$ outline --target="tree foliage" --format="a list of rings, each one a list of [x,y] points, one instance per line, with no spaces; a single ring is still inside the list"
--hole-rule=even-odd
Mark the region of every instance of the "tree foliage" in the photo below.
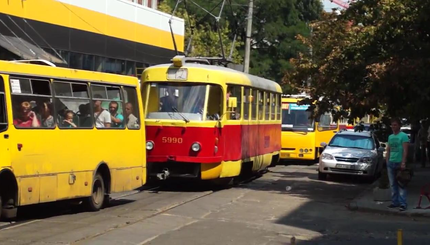
[[[339,105],[343,108],[350,110],[350,118],[362,117],[366,114],[377,114],[383,108],[388,116],[407,116],[413,118],[420,118],[428,116],[430,111],[423,107],[430,102],[430,73],[428,72],[430,65],[428,54],[430,50],[430,25],[428,25],[430,5],[430,0],[419,1],[413,0],[392,1],[388,0],[362,0],[354,3],[345,11],[338,15],[331,13],[324,14],[322,20],[312,24],[314,31],[312,37],[298,35],[297,39],[313,50],[312,55],[305,52],[301,53],[300,57],[291,61],[294,65],[294,70],[287,72],[283,82],[295,88],[308,91],[314,99],[323,98],[318,104],[318,115]],[[335,116],[345,116],[345,111],[339,111]],[[304,83],[311,77],[311,85]]]
[[[281,82],[285,72],[293,68],[289,60],[294,57],[297,57],[300,52],[308,52],[308,48],[295,38],[296,35],[309,36],[310,31],[308,22],[318,19],[322,11],[322,5],[320,0],[254,0],[253,22],[251,38],[252,42],[250,66],[250,73],[280,82]],[[227,0],[221,15],[221,25],[225,28],[222,34],[226,34],[225,39],[225,44],[230,44],[235,34],[241,42],[237,42],[235,46],[235,55],[243,57],[245,46],[243,41],[246,39],[246,24],[248,12],[248,6],[249,0]],[[204,30],[202,34],[212,36],[212,37],[203,36],[199,39],[194,39],[195,47],[203,47],[202,51],[205,51],[206,43],[209,43],[211,48],[219,47],[218,42],[214,35],[216,28],[213,16],[204,11],[190,1],[187,1],[187,8],[193,19],[199,21],[204,28],[198,28]],[[201,0],[193,0],[200,6],[208,10],[216,16],[220,13],[222,0],[213,1]],[[176,0],[166,0],[163,2],[171,8],[175,6]],[[229,53],[230,45],[224,45]],[[196,48],[195,54],[199,54],[199,48]],[[290,88],[286,86],[287,90]]]
[[[189,13],[191,12],[186,10],[183,5],[180,4],[174,15],[185,20],[185,46],[184,50],[186,50],[188,43],[192,37],[191,48],[188,55],[191,56],[218,57],[222,57],[222,51],[217,27],[213,20],[207,22],[197,21],[198,16]],[[228,57],[232,46],[232,40],[230,37],[232,32],[228,21],[224,21],[220,26],[220,29],[222,44],[224,48],[225,56]],[[235,41],[235,45],[233,47],[232,61],[236,63],[241,63],[243,59],[238,50],[243,44],[240,38]],[[171,14],[176,2],[176,1],[171,0],[169,1],[164,1],[160,3],[158,9],[163,12]]]

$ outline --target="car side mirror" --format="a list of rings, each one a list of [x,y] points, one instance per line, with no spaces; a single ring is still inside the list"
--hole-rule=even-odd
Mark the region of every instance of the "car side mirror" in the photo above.
[[[323,142],[319,145],[321,145],[321,147],[325,148],[327,145],[327,143]]]

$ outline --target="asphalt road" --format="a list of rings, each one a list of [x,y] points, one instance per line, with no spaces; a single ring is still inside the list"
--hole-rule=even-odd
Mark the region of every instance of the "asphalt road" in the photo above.
[[[396,232],[400,227],[404,233],[404,244],[430,244],[428,221],[415,218],[362,213],[349,211],[345,207],[351,200],[362,192],[369,184],[358,178],[339,177],[323,181],[317,181],[316,166],[298,165],[289,166],[278,166],[258,179],[224,190],[212,190],[210,186],[202,186],[195,183],[189,184],[172,184],[155,189],[117,195],[111,206],[98,212],[83,212],[69,209],[67,205],[59,204],[41,205],[20,210],[21,220],[14,224],[0,223],[0,244],[157,244],[161,245],[174,244],[202,244],[207,245],[232,244],[236,245],[247,244],[289,244],[292,235],[296,238],[296,244],[364,244],[371,245],[396,244]]]

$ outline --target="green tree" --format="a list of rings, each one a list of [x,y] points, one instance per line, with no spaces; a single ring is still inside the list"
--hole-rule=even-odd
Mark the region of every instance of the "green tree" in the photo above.
[[[222,57],[222,52],[217,26],[210,22],[197,22],[196,15],[190,14],[190,11],[186,11],[183,5],[180,5],[174,15],[185,20],[185,51],[190,39],[192,36],[191,48],[188,55],[191,56],[218,57]],[[231,31],[230,26],[227,20],[220,25],[220,30],[222,43],[226,57],[228,57],[232,46]],[[238,50],[238,47],[242,46],[243,42],[239,39],[236,40],[233,50],[232,61],[236,63],[241,63],[243,59]],[[166,13],[171,14],[176,1],[170,0],[168,1],[164,1],[159,4],[159,10]]]
[[[295,88],[308,91],[316,99],[325,96],[318,104],[318,115],[339,105],[345,109],[350,109],[350,118],[361,117],[367,114],[377,114],[383,107],[388,116],[406,116],[412,118],[418,118],[427,117],[430,112],[422,107],[430,102],[430,83],[426,82],[430,79],[428,53],[430,49],[430,27],[428,23],[428,12],[430,8],[430,1],[405,0],[401,1],[379,0],[362,0],[351,4],[349,8],[340,15],[326,14],[321,21],[313,23],[314,31],[311,38],[299,35],[297,39],[307,46],[312,47],[313,55],[303,52],[298,59],[293,59],[294,69],[286,74],[284,82]],[[311,86],[303,82],[311,77]],[[340,111],[337,116],[345,115],[344,111]]]
[[[308,48],[295,38],[298,34],[309,37],[310,31],[308,24],[311,21],[319,19],[322,12],[322,5],[320,0],[254,0],[252,43],[250,68],[250,72],[255,75],[260,76],[280,82],[285,72],[292,69],[289,59],[297,57],[300,52],[309,52]],[[237,54],[244,55],[244,41],[246,38],[246,22],[249,0],[239,0],[231,1],[227,0],[223,10],[221,21],[221,26],[230,30],[223,32],[228,36],[228,40],[232,40],[236,33],[240,41],[236,45]],[[194,20],[200,21],[205,27],[210,26],[211,30],[215,30],[214,18],[200,8],[188,1],[188,12],[193,14]],[[219,14],[222,1],[217,1],[195,0],[195,2],[206,9],[211,11],[215,16]],[[176,0],[165,0],[166,4],[172,7],[176,4]],[[288,92],[290,86],[284,85]]]

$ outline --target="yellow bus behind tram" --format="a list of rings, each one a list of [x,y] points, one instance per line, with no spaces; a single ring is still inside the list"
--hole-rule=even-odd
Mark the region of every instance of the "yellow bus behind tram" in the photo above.
[[[144,125],[139,124],[142,117],[140,89],[138,79],[134,77],[54,67],[53,65],[26,64],[22,62],[0,61],[0,199],[1,215],[7,219],[14,217],[19,206],[71,199],[83,198],[89,209],[93,211],[99,210],[108,199],[110,193],[126,191],[141,187],[146,181],[146,154],[143,150],[145,143]]]
[[[336,132],[339,131],[339,126],[337,122],[333,120],[331,113],[326,113],[316,120],[310,118],[311,112],[307,111],[310,105],[298,105],[298,102],[305,98],[311,98],[304,94],[299,94],[297,95],[282,95],[282,148],[280,156],[282,160],[314,160],[318,159],[322,150],[321,142],[329,142]]]

